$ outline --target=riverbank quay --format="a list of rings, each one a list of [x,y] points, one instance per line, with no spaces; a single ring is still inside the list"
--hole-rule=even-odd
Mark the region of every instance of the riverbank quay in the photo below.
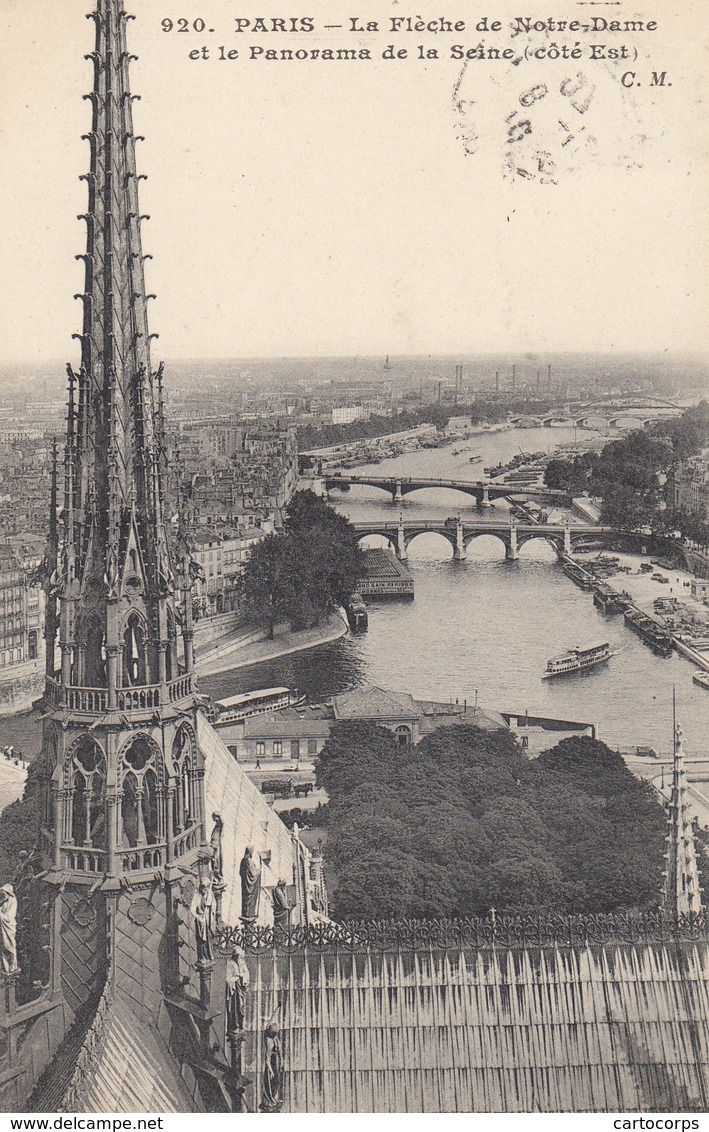
[[[242,634],[235,638],[226,638],[212,643],[202,651],[198,650],[195,658],[197,676],[207,676],[251,666],[334,642],[345,636],[349,630],[344,614],[338,613],[333,615],[324,623],[306,630],[285,632],[271,639],[250,639]]]
[[[709,636],[709,626],[707,608],[701,601],[691,595],[692,574],[676,566],[657,568],[657,563],[651,563],[656,567],[652,572],[639,570],[641,563],[650,561],[650,557],[616,552],[620,574],[618,579],[605,578],[600,582],[576,559],[567,556],[563,561],[565,572],[584,589],[595,589],[601,586],[605,590],[612,591],[620,599],[622,594],[629,594],[632,601],[630,609],[638,612],[669,634],[674,649],[704,671],[709,671],[709,651],[695,646],[684,631],[678,630],[673,623],[675,619],[658,613],[654,604],[661,599],[676,600],[687,617],[695,618],[697,624],[706,623]],[[622,578],[622,588],[618,587],[617,581]],[[620,612],[620,603],[615,612]]]
[[[585,522],[598,525],[601,521],[601,510],[599,506],[589,498],[581,497],[576,497],[572,499],[572,509],[574,513]]]
[[[511,430],[511,426],[507,421],[495,424],[467,425],[462,431],[440,432],[435,425],[422,425],[409,430],[366,439],[345,442],[325,448],[308,450],[299,454],[301,462],[299,489],[312,488],[314,483],[313,466],[318,468],[316,480],[326,471],[373,465],[424,449],[432,450],[447,449],[462,442]]]

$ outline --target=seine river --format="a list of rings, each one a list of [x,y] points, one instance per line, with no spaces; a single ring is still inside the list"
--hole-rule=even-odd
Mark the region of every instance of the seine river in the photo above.
[[[599,737],[616,746],[650,745],[662,753],[671,750],[673,683],[689,753],[706,753],[709,743],[709,693],[692,683],[693,665],[676,654],[666,659],[656,657],[623,623],[622,617],[601,615],[593,606],[591,595],[580,590],[563,573],[550,546],[539,539],[523,547],[518,562],[506,563],[502,543],[490,535],[472,541],[464,563],[453,563],[451,546],[439,535],[421,535],[409,547],[409,564],[415,579],[415,602],[371,604],[368,631],[311,651],[261,665],[202,679],[203,690],[217,696],[283,683],[317,700],[368,682],[423,698],[477,702],[483,707],[540,714],[597,723]],[[573,440],[572,429],[531,429],[482,434],[448,448],[415,452],[381,463],[371,471],[398,470],[402,475],[468,479],[480,479],[482,466],[506,460],[518,452],[548,451],[550,447]],[[457,492],[426,490],[407,497],[403,505],[393,506],[389,496],[377,489],[364,487],[332,493],[331,501],[353,521],[425,514],[432,518],[474,513],[475,501]],[[540,679],[548,658],[571,645],[600,637],[621,651],[609,663],[585,674],[548,682]],[[483,456],[480,464],[469,464],[472,451]]]
[[[490,535],[472,541],[465,563],[453,563],[449,544],[437,535],[421,535],[409,547],[409,563],[415,578],[416,595],[414,603],[372,603],[368,631],[308,652],[202,679],[201,689],[217,697],[271,685],[288,685],[316,700],[369,682],[424,698],[474,702],[477,693],[479,706],[597,723],[599,736],[614,746],[650,745],[662,753],[671,750],[671,707],[673,683],[689,753],[706,754],[709,749],[709,693],[692,683],[693,665],[676,654],[667,659],[657,658],[623,623],[622,617],[607,617],[594,609],[591,596],[577,588],[563,573],[551,548],[541,540],[523,546],[518,562],[506,563],[502,544]],[[506,460],[519,451],[541,451],[573,439],[571,429],[531,429],[482,434],[448,448],[415,452],[382,463],[373,470],[449,478],[480,479],[482,466]],[[430,490],[412,495],[395,508],[387,494],[373,488],[354,488],[347,494],[333,492],[332,502],[354,521],[425,514],[432,518],[474,513],[474,501],[462,494]],[[554,681],[540,680],[547,659],[568,646],[597,638],[608,639],[619,654],[593,672]],[[39,724],[34,714],[4,718],[0,723],[3,744],[13,742],[31,753],[39,748]],[[481,454],[482,462],[471,466],[470,451]],[[470,452],[455,454],[464,444]]]

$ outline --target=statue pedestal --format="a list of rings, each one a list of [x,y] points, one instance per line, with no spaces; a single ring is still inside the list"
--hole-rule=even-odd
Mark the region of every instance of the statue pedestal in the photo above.
[[[200,1001],[205,1010],[209,1010],[211,1003],[211,988],[212,974],[214,967],[214,960],[197,960],[196,967],[199,975],[200,987]]]

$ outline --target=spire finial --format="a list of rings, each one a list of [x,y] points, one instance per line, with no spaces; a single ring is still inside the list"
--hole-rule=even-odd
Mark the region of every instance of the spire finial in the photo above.
[[[702,903],[693,826],[687,799],[688,787],[684,764],[684,738],[681,726],[677,720],[675,695],[673,687],[673,774],[668,819],[667,843],[662,901],[662,911],[673,919],[702,912]]]

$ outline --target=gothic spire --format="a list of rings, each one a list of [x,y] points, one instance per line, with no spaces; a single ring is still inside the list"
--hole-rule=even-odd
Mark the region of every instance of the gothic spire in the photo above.
[[[681,727],[676,723],[674,738],[673,776],[669,809],[667,843],[662,901],[662,911],[673,918],[699,912],[702,908],[701,894],[693,829],[687,801],[688,787],[684,765],[683,737]]]
[[[73,507],[75,514],[78,562],[82,564],[93,532],[93,555],[110,556],[110,542],[116,538],[115,524],[127,508],[134,507],[147,524],[143,552],[153,573],[163,568],[164,536],[155,439],[156,400],[151,366],[149,333],[142,242],[138,188],[132,106],[135,96],[130,92],[129,65],[134,58],[127,50],[126,23],[130,19],[119,0],[99,0],[96,11],[90,14],[96,25],[95,50],[87,57],[93,64],[93,90],[86,97],[92,104],[91,130],[85,137],[90,146],[87,212],[82,216],[87,228],[86,251],[80,257],[85,263],[84,312],[81,340],[81,369],[74,377],[80,389],[73,428],[74,462]]]
[[[83,318],[80,367],[68,366],[69,390],[64,466],[64,497],[58,576],[63,684],[109,688],[109,702],[115,702],[115,690],[126,685],[163,683],[177,676],[177,628],[181,622],[188,670],[191,665],[191,623],[184,610],[190,599],[183,584],[178,596],[165,521],[166,454],[161,368],[155,374],[151,366],[147,303],[141,235],[143,216],[140,212],[132,108],[128,66],[136,57],[129,54],[126,38],[127,15],[120,0],[97,0],[96,10],[88,15],[95,22],[95,47],[87,57],[93,68],[90,132],[84,135],[90,146],[87,211],[79,218],[86,223],[86,250],[78,258],[84,260]]]

